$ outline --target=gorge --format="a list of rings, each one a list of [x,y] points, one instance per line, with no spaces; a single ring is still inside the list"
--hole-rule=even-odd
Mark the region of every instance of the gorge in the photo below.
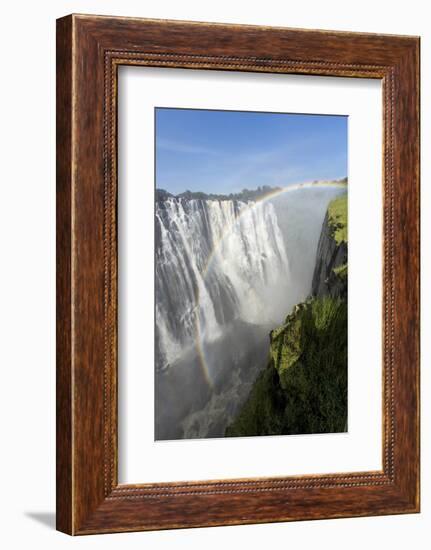
[[[155,260],[156,312],[155,435],[156,440],[285,433],[309,433],[302,423],[296,420],[296,432],[282,420],[287,415],[294,418],[292,404],[287,407],[284,393],[294,391],[290,366],[298,364],[291,357],[304,358],[303,349],[292,350],[297,345],[285,346],[292,325],[312,326],[324,321],[324,326],[314,337],[321,349],[323,340],[338,334],[347,323],[344,306],[347,290],[347,238],[337,243],[333,236],[334,230],[343,233],[335,209],[331,219],[331,206],[346,197],[346,186],[339,182],[324,182],[266,193],[257,199],[176,197],[159,191],[156,202],[156,245]],[[279,408],[269,420],[269,426],[258,426],[268,390]],[[343,411],[338,411],[331,430],[342,431]],[[290,362],[279,358],[283,346],[290,350]],[[322,422],[317,419],[308,429],[322,432]]]
[[[311,293],[307,300],[295,305],[282,324],[269,333],[269,356],[266,367],[259,375],[246,402],[233,422],[226,430],[226,436],[247,436],[268,435],[334,433],[347,431],[347,243],[347,194],[330,201],[323,223],[317,250]]]

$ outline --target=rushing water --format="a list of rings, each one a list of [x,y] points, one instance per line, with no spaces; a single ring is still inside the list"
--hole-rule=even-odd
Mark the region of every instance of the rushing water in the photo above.
[[[156,204],[156,232],[158,243],[156,254],[156,314],[159,368],[167,367],[184,349],[195,343],[197,337],[204,341],[214,341],[220,337],[226,324],[234,320],[241,319],[248,323],[265,324],[276,322],[279,316],[275,310],[267,307],[269,289],[288,289],[289,267],[283,237],[277,222],[274,206],[268,203],[246,203],[237,201],[187,200],[170,199]]]

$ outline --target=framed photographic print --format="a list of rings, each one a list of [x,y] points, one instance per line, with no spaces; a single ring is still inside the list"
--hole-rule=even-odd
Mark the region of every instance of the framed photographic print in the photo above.
[[[419,512],[419,39],[414,37],[77,15],[57,20],[57,528],[68,535]]]

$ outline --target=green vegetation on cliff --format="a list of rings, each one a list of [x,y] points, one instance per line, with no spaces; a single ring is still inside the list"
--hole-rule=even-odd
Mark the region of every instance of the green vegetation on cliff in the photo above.
[[[346,263],[332,269],[334,273],[343,280],[347,278],[348,271],[348,267],[347,263]]]
[[[343,194],[343,195],[331,201],[328,207],[328,218],[329,224],[333,231],[332,235],[337,244],[346,243],[348,242],[348,235],[347,212],[348,208],[347,199],[347,194]]]
[[[288,316],[282,326],[270,333],[270,358],[268,367],[262,372],[256,381],[249,397],[236,419],[226,430],[226,436],[241,436],[340,432],[345,430],[347,418],[347,305],[344,300],[326,297],[312,299],[295,307],[293,313]]]

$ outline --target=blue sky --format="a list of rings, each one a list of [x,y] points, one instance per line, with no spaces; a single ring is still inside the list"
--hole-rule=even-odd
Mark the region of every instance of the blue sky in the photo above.
[[[263,185],[278,186],[282,187],[292,183],[326,179],[337,179],[347,176],[347,116],[308,115],[179,109],[156,108],[156,186],[177,194],[186,190],[228,194],[238,192],[245,188],[252,189]]]

